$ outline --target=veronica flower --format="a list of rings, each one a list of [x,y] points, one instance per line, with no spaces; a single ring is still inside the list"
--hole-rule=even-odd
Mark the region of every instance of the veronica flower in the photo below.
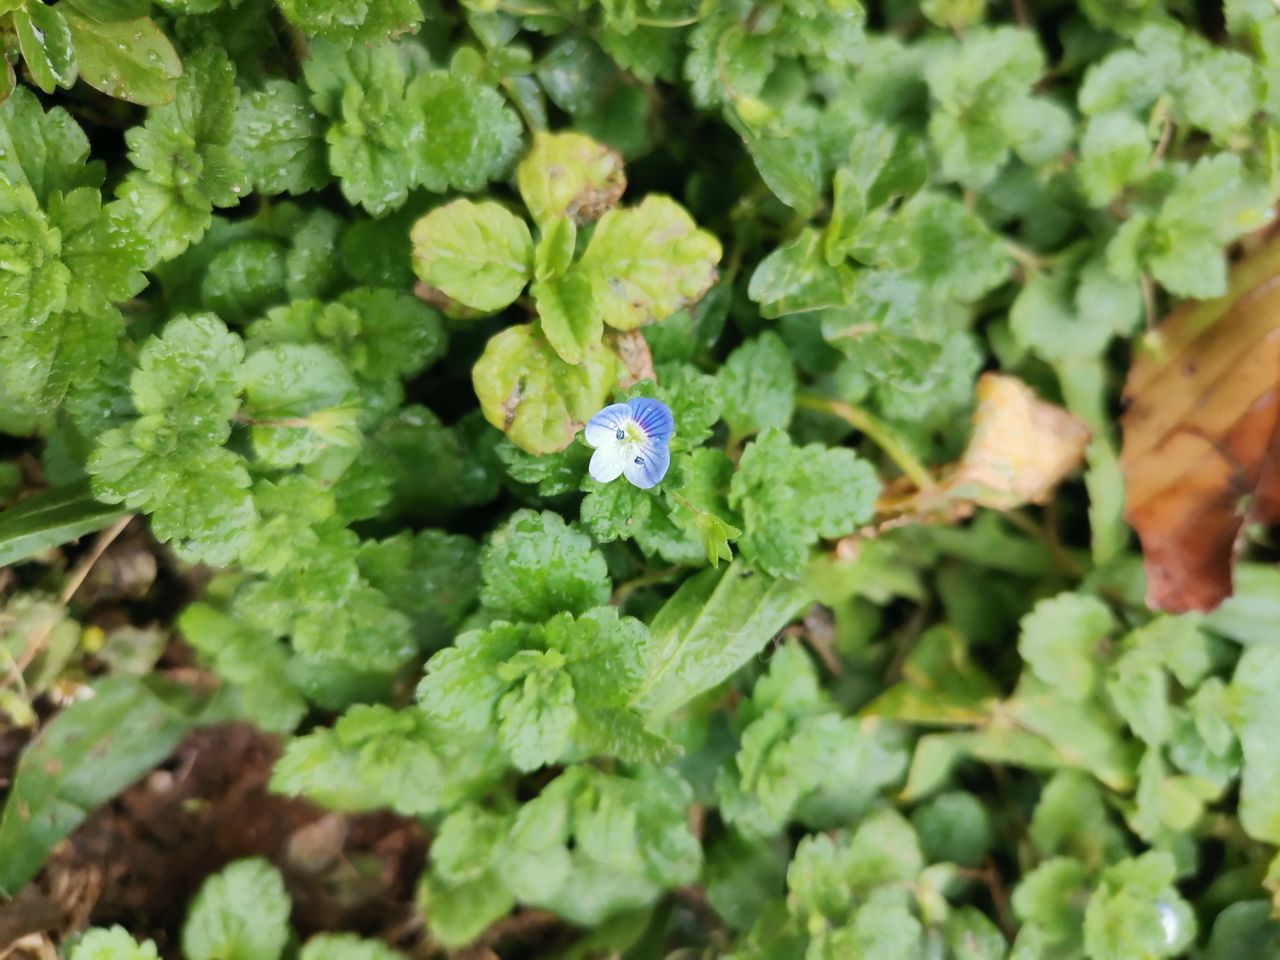
[[[673,419],[670,409],[660,401],[648,398],[634,398],[624,403],[607,406],[591,418],[584,430],[585,439],[595,450],[589,465],[589,474],[598,482],[610,482],[622,474],[634,485],[643,489],[651,488],[664,478],[671,460],[668,445],[673,429]]]

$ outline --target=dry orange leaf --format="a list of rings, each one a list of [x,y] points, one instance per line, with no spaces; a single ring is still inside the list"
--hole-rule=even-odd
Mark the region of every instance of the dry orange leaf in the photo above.
[[[891,487],[878,506],[878,513],[887,518],[881,527],[897,526],[905,522],[954,522],[971,516],[977,506],[1007,511],[1023,504],[1044,502],[1067,475],[1081,465],[1090,436],[1087,426],[1068,411],[1038,398],[1033,390],[1015,376],[984,372],[975,388],[976,405],[971,438],[962,458],[931,487],[902,495]]]
[[[1149,607],[1171,612],[1212,609],[1232,593],[1232,562],[1243,523],[1280,520],[1280,476],[1277,472],[1280,414],[1280,245],[1279,236],[1235,265],[1228,294],[1216,300],[1187,304],[1170,314],[1144,343],[1129,372],[1124,394],[1122,467],[1126,488],[1126,519],[1137,531],[1143,550]]]
[[[979,380],[975,391],[978,404],[973,420],[973,435],[958,466],[946,483],[952,495],[992,509],[1007,510],[1023,504],[1044,502],[1063,479],[1081,464],[1090,435],[1086,426],[1068,411],[1039,399],[1025,383],[1011,376],[986,373]]]

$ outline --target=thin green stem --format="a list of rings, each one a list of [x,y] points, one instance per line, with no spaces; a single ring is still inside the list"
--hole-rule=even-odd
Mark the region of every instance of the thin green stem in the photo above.
[[[525,7],[507,2],[499,2],[496,7],[506,13],[518,16],[543,17],[554,17],[565,18],[565,13],[559,10],[543,7]]]
[[[614,591],[610,602],[616,606],[621,606],[634,590],[666,582],[678,575],[683,568],[679,565],[674,565],[670,567],[640,575],[619,585]]]
[[[677,28],[692,25],[698,23],[701,18],[701,14],[689,17],[667,20],[651,18],[636,18],[634,22],[638,26],[661,28]]]
[[[1011,241],[1006,241],[1004,245],[1008,255],[1024,268],[1033,272],[1041,272],[1052,268],[1057,258],[1043,256],[1037,253]]]
[[[936,483],[929,471],[893,434],[890,428],[866,411],[845,402],[816,394],[801,393],[796,396],[796,404],[802,408],[824,413],[837,417],[868,437],[890,457],[902,472],[922,491],[934,489]]]

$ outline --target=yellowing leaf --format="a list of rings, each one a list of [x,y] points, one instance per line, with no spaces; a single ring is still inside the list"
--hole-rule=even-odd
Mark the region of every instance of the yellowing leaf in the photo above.
[[[723,253],[718,239],[699,228],[687,212],[670,197],[650,194],[638,207],[613,210],[603,216],[579,264],[597,278],[597,302],[605,323],[619,330],[631,330],[663,319],[701,298],[717,280],[716,265]]]
[[[572,365],[563,361],[534,324],[511,326],[493,337],[473,369],[473,382],[485,418],[508,435],[510,440],[528,453],[539,454],[555,452],[568,446],[589,418],[603,407],[616,377],[617,358],[599,342],[586,346],[581,364]]]
[[[594,221],[617,204],[626,187],[622,158],[618,153],[582,134],[537,132],[532,147],[517,169],[517,183],[522,197],[536,223],[545,230],[548,223],[558,217],[568,217],[580,224]]]
[[[466,199],[459,199],[433,210],[414,224],[412,232],[414,269],[421,279],[463,305],[485,312],[494,312],[507,306],[517,298],[532,274],[533,244],[527,225],[499,203],[488,201],[476,203]]]

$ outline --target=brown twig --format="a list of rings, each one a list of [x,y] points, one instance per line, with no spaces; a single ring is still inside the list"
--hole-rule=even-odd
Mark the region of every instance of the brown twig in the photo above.
[[[1009,897],[999,872],[994,862],[989,857],[981,869],[957,867],[958,875],[978,880],[986,886],[995,909],[997,922],[1005,938],[1011,943],[1014,939],[1018,929],[1010,911]]]

